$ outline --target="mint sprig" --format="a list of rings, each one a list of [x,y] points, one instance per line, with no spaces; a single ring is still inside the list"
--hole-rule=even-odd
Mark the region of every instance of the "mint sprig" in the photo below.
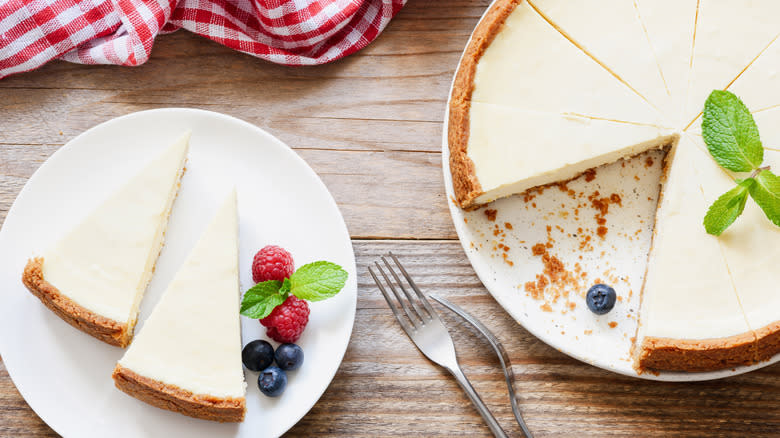
[[[348,273],[338,265],[327,261],[317,261],[300,267],[288,278],[283,281],[271,280],[258,283],[246,291],[242,300],[240,310],[241,315],[256,319],[262,319],[270,315],[274,308],[283,303],[291,294],[308,301],[320,301],[334,296],[342,290],[348,277]]]
[[[708,234],[719,236],[742,214],[749,194],[765,213],[768,219],[776,225],[780,226],[780,179],[771,172],[768,166],[762,167],[764,152],[757,126],[749,110],[737,96],[728,91],[714,90],[706,100],[703,113],[702,134],[710,154],[721,167],[734,172],[752,172],[749,177],[736,180],[737,186],[720,196],[709,208],[702,222]]]

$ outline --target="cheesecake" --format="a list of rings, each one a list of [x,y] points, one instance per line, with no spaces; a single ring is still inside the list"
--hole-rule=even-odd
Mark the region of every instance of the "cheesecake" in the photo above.
[[[239,422],[244,420],[246,385],[244,379],[241,356],[241,334],[239,314],[238,233],[236,195],[234,190],[221,205],[143,325],[138,335],[117,364],[112,375],[117,388],[130,395],[154,406],[197,418],[222,422]]]
[[[718,238],[707,234],[701,222],[709,206],[741,176],[727,173],[711,158],[701,137],[701,112],[708,94],[716,88],[735,92],[753,112],[765,145],[780,145],[780,92],[777,76],[780,59],[780,28],[772,21],[780,11],[780,4],[766,0],[749,1],[739,7],[715,0],[605,0],[596,7],[586,0],[494,0],[471,36],[455,75],[448,108],[447,141],[454,202],[466,211],[544,185],[570,180],[592,168],[653,149],[667,150],[651,248],[648,255],[632,357],[637,371],[711,371],[768,360],[780,352],[780,273],[770,264],[780,253],[780,232],[751,201],[737,222]],[[780,152],[767,150],[765,164],[780,166]]]
[[[124,347],[128,345],[132,339],[140,302],[153,273],[157,259],[163,245],[167,222],[184,173],[190,134],[186,134],[171,145],[90,212],[55,244],[41,255],[29,260],[24,269],[22,279],[25,286],[59,317],[73,326],[109,344]]]

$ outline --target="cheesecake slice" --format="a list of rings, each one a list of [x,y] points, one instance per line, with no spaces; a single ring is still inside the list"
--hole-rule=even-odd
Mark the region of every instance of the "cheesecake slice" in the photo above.
[[[109,344],[126,347],[131,341],[141,299],[150,280],[163,243],[169,215],[184,172],[190,134],[186,134],[99,205],[42,256],[29,260],[21,277],[25,286],[58,316],[73,326]]]
[[[143,326],[139,334],[115,367],[112,376],[118,388],[128,394],[154,406],[198,418],[223,422],[242,422],[245,414],[245,387],[241,355],[241,335],[239,315],[238,235],[236,195],[234,190],[224,202],[176,274]]]
[[[454,160],[452,169],[454,186],[460,188],[459,199],[463,200],[465,207],[484,204],[499,198],[522,192],[534,187],[571,179],[591,168],[654,148],[660,148],[671,144],[675,138],[668,130],[656,126],[617,122],[572,115],[555,114],[526,110],[495,104],[472,102],[470,112],[470,127],[467,141],[467,149],[461,158]]]
[[[709,204],[703,195],[701,182],[695,168],[712,162],[706,153],[698,148],[687,137],[683,137],[667,157],[667,178],[657,213],[652,248],[649,254],[639,313],[639,325],[634,348],[635,366],[638,371],[650,370],[709,371],[740,365],[752,364],[755,360],[755,336],[748,325],[740,306],[718,238],[704,232],[701,220]],[[717,173],[716,167],[708,166]]]
[[[776,264],[780,257],[780,228],[771,223],[757,204],[749,199],[743,213],[718,239],[736,289],[738,298],[748,324],[756,335],[756,361],[767,360],[780,352],[780,296],[776,279],[771,273],[777,270]],[[719,196],[735,186],[734,179],[740,177],[719,168],[701,166],[697,169],[707,183],[703,186],[708,205],[715,201]],[[764,152],[764,164],[771,166],[772,170],[780,169],[780,152],[768,150]],[[696,140],[704,144],[700,137],[695,137]],[[766,140],[773,139],[768,136]]]

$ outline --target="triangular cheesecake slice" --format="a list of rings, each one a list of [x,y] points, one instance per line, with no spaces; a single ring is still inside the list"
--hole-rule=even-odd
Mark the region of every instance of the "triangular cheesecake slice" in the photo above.
[[[711,159],[691,142],[686,135],[682,137],[667,159],[670,163],[665,186],[656,216],[656,231],[649,256],[639,315],[639,324],[635,347],[635,366],[639,371],[650,370],[708,371],[752,363],[755,359],[755,336],[746,322],[717,237],[703,233],[701,221],[707,205],[696,170],[697,166],[714,166]]]
[[[127,346],[132,338],[139,305],[151,276],[164,241],[164,235],[172,205],[177,195],[188,151],[189,133],[177,141],[103,202],[42,256],[28,260],[22,279],[27,288],[58,316],[75,327],[107,343],[123,347]]]
[[[730,274],[737,289],[737,294],[748,324],[755,333],[757,341],[757,361],[768,360],[780,352],[780,317],[777,312],[780,307],[780,296],[775,278],[767,273],[775,271],[778,258],[780,258],[780,229],[769,220],[759,206],[752,200],[748,200],[741,216],[720,236],[719,240]],[[730,174],[718,166],[699,166],[698,171],[707,182],[703,187],[707,201],[710,205],[721,195],[735,186],[735,181],[740,175]],[[780,170],[780,152],[767,149],[764,153],[764,164]],[[762,136],[762,140],[773,143],[778,137]],[[693,137],[704,148],[702,137]]]
[[[116,386],[128,394],[152,405],[198,418],[223,422],[243,421],[245,410],[245,384],[242,365],[239,307],[238,253],[236,196],[234,191],[223,204],[179,270],[133,342],[117,365],[113,373]]]

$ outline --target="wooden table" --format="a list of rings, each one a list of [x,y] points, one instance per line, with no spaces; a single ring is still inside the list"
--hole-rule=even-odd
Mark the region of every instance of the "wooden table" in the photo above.
[[[452,378],[425,359],[399,328],[366,271],[367,264],[390,249],[401,255],[423,290],[440,294],[468,308],[498,335],[512,356],[522,411],[535,436],[780,436],[780,364],[725,380],[684,384],[649,382],[610,373],[574,360],[534,338],[504,312],[477,279],[459,244],[447,210],[441,170],[441,131],[446,98],[454,69],[470,33],[489,1],[412,0],[374,43],[360,53],[329,65],[306,68],[286,68],[237,53],[184,31],[157,39],[151,60],[141,67],[85,66],[54,61],[40,70],[0,80],[0,223],[29,176],[61,145],[99,122],[131,112],[160,107],[196,107],[230,114],[265,128],[296,150],[319,174],[338,202],[350,230],[358,264],[358,309],[352,338],[339,372],[316,406],[289,432],[289,436],[489,436],[489,431]],[[511,413],[502,374],[490,349],[456,320],[447,316],[465,372],[510,435],[520,436]],[[0,362],[0,436],[56,436],[24,402]]]

